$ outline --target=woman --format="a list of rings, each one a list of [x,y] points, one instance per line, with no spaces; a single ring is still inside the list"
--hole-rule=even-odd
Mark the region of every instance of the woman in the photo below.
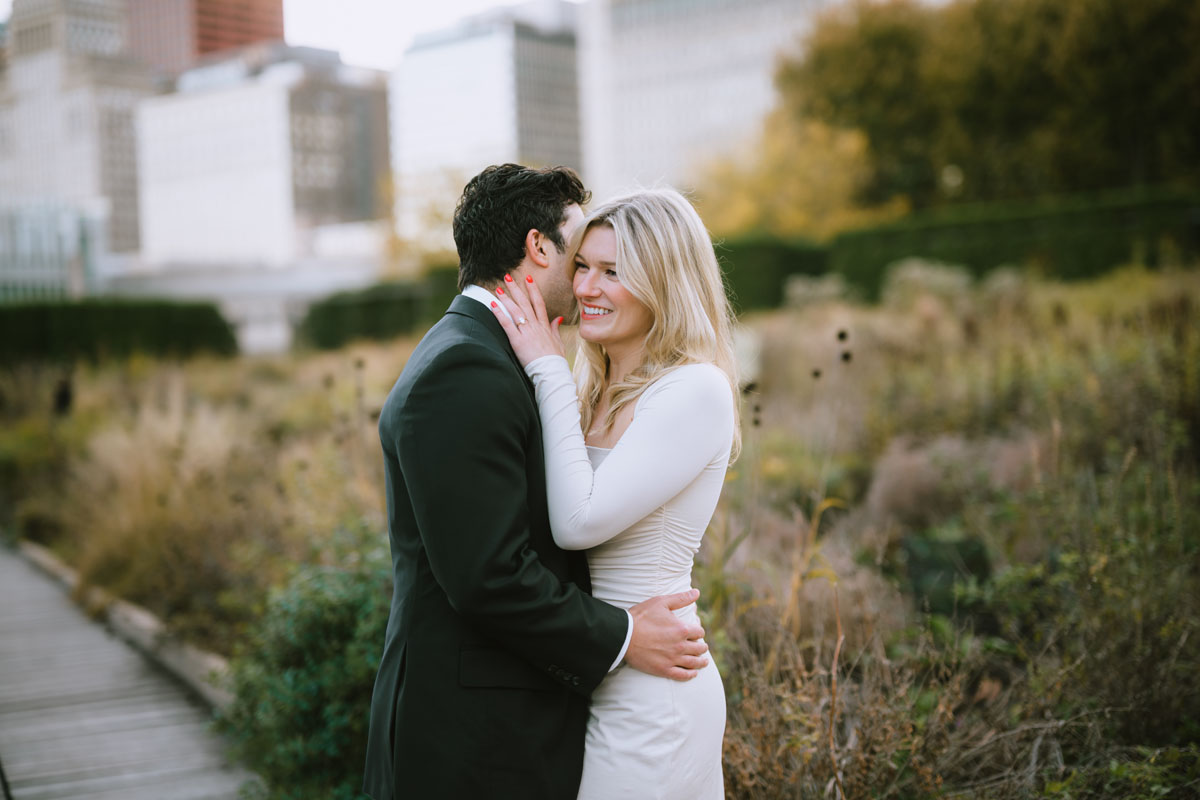
[[[500,293],[492,307],[535,386],[544,435],[550,522],[556,542],[565,549],[587,549],[594,596],[626,609],[652,596],[689,589],[693,560],[716,505],[728,465],[739,444],[730,312],[711,241],[695,210],[677,191],[645,191],[604,205],[582,222],[574,237],[574,292],[580,310],[579,345],[573,381],[557,331],[562,318],[549,322],[535,284]],[[674,682],[622,666],[610,673],[592,696],[580,798],[722,798],[721,743],[725,722],[724,693],[715,663],[687,683]],[[694,605],[675,613],[695,618]]]

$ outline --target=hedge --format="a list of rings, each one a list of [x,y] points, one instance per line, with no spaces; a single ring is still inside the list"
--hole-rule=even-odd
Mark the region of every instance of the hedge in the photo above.
[[[457,287],[459,268],[457,263],[450,263],[431,266],[426,270],[423,280],[427,290],[426,323],[431,324],[437,321],[445,311],[458,293]]]
[[[323,555],[335,564],[300,566],[283,588],[273,591],[263,615],[252,627],[230,664],[235,701],[219,718],[220,726],[230,738],[236,752],[267,784],[265,796],[273,800],[357,800],[361,795],[371,697],[390,610],[392,571],[386,536],[363,525],[335,530],[330,538],[333,552]]]
[[[1179,189],[1134,189],[1017,203],[963,205],[916,214],[892,224],[840,234],[831,245],[830,266],[872,298],[877,298],[887,265],[912,255],[965,266],[978,276],[1003,263],[1033,267],[1049,278],[1074,279],[1089,278],[1123,263],[1139,262],[1154,266],[1171,255],[1189,259],[1200,253],[1200,193]]]
[[[335,349],[355,339],[387,339],[412,332],[426,320],[430,289],[425,282],[383,282],[361,290],[341,292],[312,304],[298,329],[298,337],[301,342],[320,349]]]
[[[716,250],[722,264],[729,293],[735,309],[740,313],[754,309],[775,308],[782,304],[787,276],[796,274],[817,275],[824,273],[828,268],[829,253],[827,248],[804,240],[777,238],[763,233],[717,242]]]
[[[137,352],[153,355],[186,357],[202,352],[231,356],[238,351],[234,331],[213,304],[154,300],[89,299],[80,301],[42,301],[0,306],[0,364],[34,361],[87,359],[94,361],[107,357],[121,357]]]
[[[914,256],[966,266],[977,276],[1003,264],[1031,266],[1050,278],[1085,279],[1132,260],[1154,266],[1171,252],[1182,259],[1200,256],[1200,192],[1161,188],[1127,190],[1013,203],[961,205],[923,212],[883,226],[843,233],[829,245],[757,233],[716,242],[716,250],[734,308],[738,313],[781,306],[788,276],[837,272],[871,299],[877,299],[887,265]],[[456,292],[457,266],[441,265],[431,268],[420,282],[380,284],[362,291],[341,293],[313,306],[301,327],[301,339],[319,348],[336,348],[355,338],[386,338],[414,331],[418,325],[435,322]]]

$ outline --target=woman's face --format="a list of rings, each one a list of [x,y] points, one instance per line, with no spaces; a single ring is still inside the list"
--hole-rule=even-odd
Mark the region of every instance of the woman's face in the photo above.
[[[653,322],[651,313],[621,282],[616,270],[616,238],[614,230],[610,226],[600,225],[592,228],[585,234],[576,257],[573,289],[580,308],[580,335],[587,341],[603,345],[608,351],[640,347]]]

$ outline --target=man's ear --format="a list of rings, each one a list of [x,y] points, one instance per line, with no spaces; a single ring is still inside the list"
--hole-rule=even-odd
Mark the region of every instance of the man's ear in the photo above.
[[[546,248],[552,245],[542,233],[536,229],[530,229],[527,233],[525,239],[525,253],[527,257],[539,266],[544,267],[549,266],[549,259]]]

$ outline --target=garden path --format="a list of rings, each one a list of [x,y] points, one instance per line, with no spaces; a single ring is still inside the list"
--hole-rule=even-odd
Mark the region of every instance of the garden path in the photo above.
[[[222,740],[210,729],[211,711],[189,696],[181,684],[151,664],[135,649],[86,617],[56,584],[8,548],[0,546],[0,763],[13,800],[117,800],[233,800],[251,773],[229,764]]]

